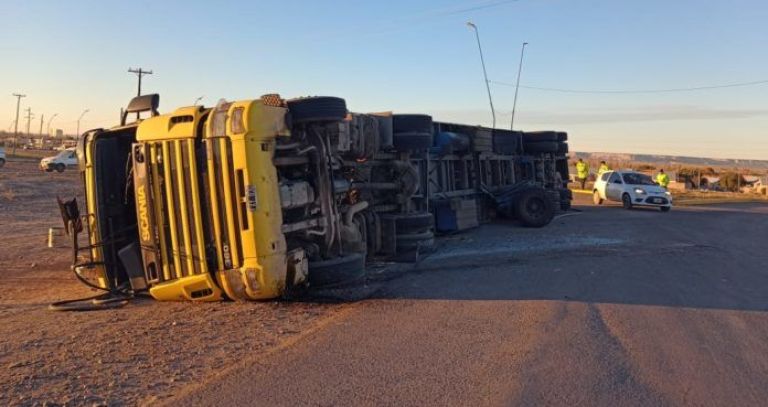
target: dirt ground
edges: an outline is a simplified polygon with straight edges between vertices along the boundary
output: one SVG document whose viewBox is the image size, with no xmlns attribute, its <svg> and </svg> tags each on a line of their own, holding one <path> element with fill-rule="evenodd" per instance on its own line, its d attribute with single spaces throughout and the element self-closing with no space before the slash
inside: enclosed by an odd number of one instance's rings
<svg viewBox="0 0 768 407">
<path fill-rule="evenodd" d="M 37 169 L 37 160 L 12 160 L 0 170 L 0 229 L 3 235 L 0 251 L 0 392 L 0 405 L 127 405 L 148 404 L 172 396 L 176 390 L 192 383 L 198 383 L 242 358 L 274 349 L 341 311 L 345 305 L 288 302 L 191 304 L 187 303 L 161 303 L 144 299 L 136 300 L 119 310 L 78 313 L 48 311 L 49 302 L 98 294 L 79 284 L 69 270 L 70 252 L 64 238 L 60 238 L 56 248 L 48 248 L 46 244 L 48 228 L 62 226 L 55 197 L 69 198 L 81 194 L 77 172 L 43 173 Z"/>
</svg>

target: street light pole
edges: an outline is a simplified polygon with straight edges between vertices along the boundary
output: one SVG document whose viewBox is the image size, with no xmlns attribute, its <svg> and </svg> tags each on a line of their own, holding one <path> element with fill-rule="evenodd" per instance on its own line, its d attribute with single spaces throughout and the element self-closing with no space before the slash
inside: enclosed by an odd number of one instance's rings
<svg viewBox="0 0 768 407">
<path fill-rule="evenodd" d="M 492 121 L 493 123 L 492 128 L 496 128 L 496 117 L 489 83 L 481 45 L 478 28 L 475 24 L 469 21 L 465 24 L 474 30 L 476 37 L 484 78 L 489 100 L 492 116 Z"/>
<path fill-rule="evenodd" d="M 77 127 L 76 138 L 80 137 L 80 124 L 81 120 L 86 113 L 89 112 L 89 109 L 85 109 L 80 116 L 77 121 Z"/>
<path fill-rule="evenodd" d="M 51 134 L 50 132 L 51 128 L 51 124 L 54 118 L 58 116 L 58 113 L 54 113 L 49 119 L 47 125 L 47 133 L 49 137 Z"/>
<path fill-rule="evenodd" d="M 524 54 L 525 48 L 528 44 L 527 42 L 523 42 L 522 46 L 521 51 L 519 66 L 516 85 L 515 93 L 514 97 L 512 114 L 510 130 L 514 130 L 514 122 L 517 102 L 520 83 L 521 74 L 523 63 Z"/>
<path fill-rule="evenodd" d="M 18 127 L 20 107 L 20 102 L 21 98 L 26 97 L 26 95 L 13 93 L 15 94 L 12 95 L 17 98 L 16 115 L 16 117 L 14 125 L 14 134 L 12 154 L 14 154 L 15 155 L 18 138 Z"/>
</svg>

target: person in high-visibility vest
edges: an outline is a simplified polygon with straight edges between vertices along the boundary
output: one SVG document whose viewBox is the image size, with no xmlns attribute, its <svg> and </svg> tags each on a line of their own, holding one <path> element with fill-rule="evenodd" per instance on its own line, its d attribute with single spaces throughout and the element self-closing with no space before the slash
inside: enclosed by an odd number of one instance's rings
<svg viewBox="0 0 768 407">
<path fill-rule="evenodd" d="M 598 171 L 598 176 L 602 175 L 605 172 L 610 171 L 610 167 L 607 165 L 605 161 L 601 161 Z"/>
<path fill-rule="evenodd" d="M 585 189 L 585 185 L 589 174 L 589 164 L 580 158 L 576 164 L 577 174 L 577 179 L 580 183 L 582 190 Z"/>
<path fill-rule="evenodd" d="M 660 171 L 657 175 L 656 178 L 656 182 L 661 186 L 666 189 L 668 187 L 670 180 L 669 181 L 669 176 L 665 173 L 663 169 L 660 169 Z"/>
</svg>

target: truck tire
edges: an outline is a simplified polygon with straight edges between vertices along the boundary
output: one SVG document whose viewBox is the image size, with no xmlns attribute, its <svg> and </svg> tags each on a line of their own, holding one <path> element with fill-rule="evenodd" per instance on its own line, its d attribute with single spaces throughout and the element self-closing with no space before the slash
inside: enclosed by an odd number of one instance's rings
<svg viewBox="0 0 768 407">
<path fill-rule="evenodd" d="M 558 145 L 557 155 L 565 155 L 569 153 L 569 146 L 568 144 L 563 142 L 559 142 Z"/>
<path fill-rule="evenodd" d="M 344 99 L 336 97 L 307 97 L 289 100 L 286 103 L 291 115 L 292 123 L 323 122 L 343 121 L 347 115 L 347 107 Z"/>
<path fill-rule="evenodd" d="M 405 234 L 398 234 L 396 237 L 396 247 L 398 254 L 413 252 L 417 250 L 420 251 L 429 250 L 434 247 L 434 234 L 430 231 L 426 231 L 428 232 Z"/>
<path fill-rule="evenodd" d="M 431 148 L 433 143 L 433 137 L 431 133 L 395 133 L 393 136 L 393 145 L 395 149 L 402 152 L 421 151 Z"/>
<path fill-rule="evenodd" d="M 433 214 L 426 212 L 427 213 L 409 214 L 390 214 L 382 215 L 382 219 L 394 219 L 396 230 L 398 234 L 406 234 L 421 233 L 429 231 L 434 227 L 434 218 Z"/>
<path fill-rule="evenodd" d="M 493 137 L 493 151 L 497 154 L 513 154 L 519 151 L 522 141 L 522 133 L 506 130 L 494 130 Z"/>
<path fill-rule="evenodd" d="M 392 116 L 393 122 L 393 134 L 402 133 L 427 133 L 431 135 L 433 132 L 433 121 L 431 116 L 420 114 L 395 114 Z"/>
<path fill-rule="evenodd" d="M 572 192 L 568 189 L 559 189 L 560 199 L 560 206 L 562 211 L 566 212 L 570 210 L 572 205 Z"/>
<path fill-rule="evenodd" d="M 557 142 L 547 141 L 540 142 L 531 142 L 525 144 L 525 151 L 529 153 L 539 154 L 548 153 L 556 153 L 559 151 L 561 143 Z"/>
<path fill-rule="evenodd" d="M 309 262 L 308 280 L 310 287 L 333 287 L 355 282 L 365 276 L 365 253 L 351 253 L 344 256 L 331 259 L 312 262 Z"/>
<path fill-rule="evenodd" d="M 550 223 L 554 216 L 554 209 L 550 200 L 545 191 L 539 188 L 533 188 L 522 192 L 515 203 L 515 215 L 522 225 L 526 227 L 532 227 L 537 228 L 542 227 Z"/>
<path fill-rule="evenodd" d="M 568 139 L 568 133 L 564 132 L 558 132 L 558 141 L 563 142 L 567 141 Z"/>
<path fill-rule="evenodd" d="M 58 164 L 55 164 L 54 168 L 56 172 L 60 173 L 64 172 L 64 171 L 66 167 L 65 165 L 61 163 L 56 163 Z"/>
<path fill-rule="evenodd" d="M 536 132 L 527 132 L 523 133 L 523 141 L 526 143 L 549 142 L 554 142 L 561 141 L 560 139 L 559 132 L 551 131 L 538 131 Z"/>
</svg>

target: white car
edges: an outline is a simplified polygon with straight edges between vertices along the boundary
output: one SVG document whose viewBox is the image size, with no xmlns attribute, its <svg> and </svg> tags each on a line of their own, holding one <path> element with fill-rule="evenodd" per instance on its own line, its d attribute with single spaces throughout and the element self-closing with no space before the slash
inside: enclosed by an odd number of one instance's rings
<svg viewBox="0 0 768 407">
<path fill-rule="evenodd" d="M 0 168 L 1 168 L 5 165 L 6 161 L 6 154 L 4 148 L 0 148 Z"/>
<path fill-rule="evenodd" d="M 47 172 L 56 171 L 60 173 L 67 168 L 77 167 L 78 163 L 76 152 L 74 148 L 67 148 L 55 156 L 43 158 L 40 163 L 40 169 Z"/>
<path fill-rule="evenodd" d="M 602 204 L 605 200 L 621 202 L 625 209 L 630 209 L 634 206 L 642 206 L 657 207 L 664 212 L 671 210 L 673 203 L 672 195 L 664 188 L 660 186 L 648 175 L 633 171 L 608 171 L 599 175 L 593 190 L 593 200 L 596 205 Z"/>
</svg>

